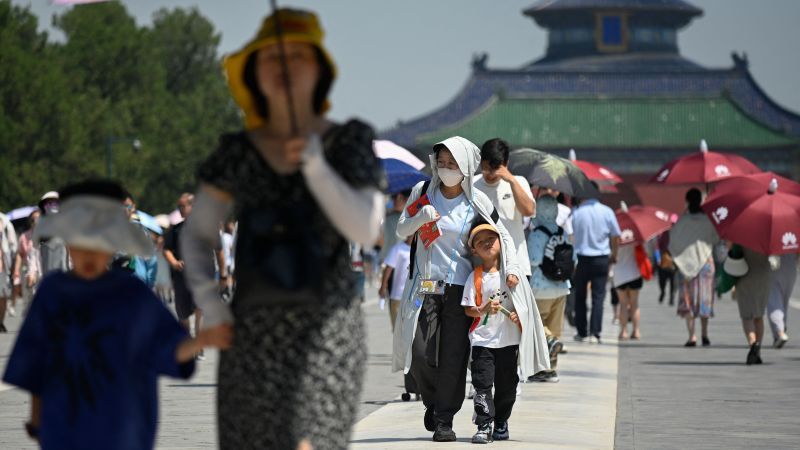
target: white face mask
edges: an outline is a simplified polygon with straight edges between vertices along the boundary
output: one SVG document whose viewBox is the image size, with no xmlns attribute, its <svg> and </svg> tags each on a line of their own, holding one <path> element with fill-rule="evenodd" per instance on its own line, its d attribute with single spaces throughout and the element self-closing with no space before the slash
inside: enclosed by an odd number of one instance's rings
<svg viewBox="0 0 800 450">
<path fill-rule="evenodd" d="M 438 168 L 438 175 L 444 184 L 449 187 L 453 187 L 461 183 L 464 177 L 460 170 L 449 169 L 443 168 Z"/>
</svg>

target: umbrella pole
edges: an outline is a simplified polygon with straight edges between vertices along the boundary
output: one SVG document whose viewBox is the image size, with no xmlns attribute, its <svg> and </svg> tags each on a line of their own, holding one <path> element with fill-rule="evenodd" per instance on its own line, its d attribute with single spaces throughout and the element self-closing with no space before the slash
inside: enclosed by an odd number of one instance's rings
<svg viewBox="0 0 800 450">
<path fill-rule="evenodd" d="M 299 132 L 293 101 L 290 77 L 284 44 L 284 36 L 280 19 L 277 14 L 278 10 L 276 0 L 270 0 L 273 15 L 275 18 L 275 22 L 278 48 L 279 52 L 279 59 L 282 70 L 283 78 L 287 92 L 287 99 L 289 116 L 291 132 L 292 136 L 297 136 Z"/>
</svg>

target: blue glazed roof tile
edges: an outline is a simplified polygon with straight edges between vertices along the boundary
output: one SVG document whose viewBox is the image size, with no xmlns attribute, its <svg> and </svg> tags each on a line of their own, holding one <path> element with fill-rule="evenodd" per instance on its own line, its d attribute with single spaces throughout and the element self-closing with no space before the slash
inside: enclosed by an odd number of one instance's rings
<svg viewBox="0 0 800 450">
<path fill-rule="evenodd" d="M 381 135 L 404 146 L 413 147 L 417 136 L 450 126 L 464 119 L 487 103 L 494 95 L 521 97 L 628 97 L 635 96 L 658 97 L 716 96 L 725 95 L 752 117 L 770 128 L 795 136 L 800 136 L 800 116 L 783 108 L 770 99 L 756 83 L 746 68 L 736 67 L 732 69 L 716 70 L 701 69 L 670 72 L 599 72 L 548 70 L 543 67 L 536 70 L 476 70 L 461 91 L 450 103 L 435 111 L 385 131 Z"/>
</svg>

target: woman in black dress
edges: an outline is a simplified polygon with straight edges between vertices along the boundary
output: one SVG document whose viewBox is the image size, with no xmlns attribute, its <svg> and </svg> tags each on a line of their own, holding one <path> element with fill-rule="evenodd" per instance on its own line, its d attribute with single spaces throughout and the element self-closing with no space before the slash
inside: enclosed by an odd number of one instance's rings
<svg viewBox="0 0 800 450">
<path fill-rule="evenodd" d="M 327 94 L 335 75 L 335 65 L 322 45 L 322 31 L 313 12 L 283 9 L 266 19 L 256 38 L 240 51 L 227 57 L 224 63 L 232 93 L 245 115 L 245 131 L 222 136 L 219 147 L 197 170 L 201 184 L 183 242 L 187 276 L 208 327 L 221 322 L 234 324 L 234 345 L 220 356 L 218 389 L 218 416 L 220 445 L 222 449 L 277 448 L 346 448 L 362 383 L 362 371 L 366 358 L 364 326 L 349 261 L 348 240 L 372 246 L 378 236 L 383 210 L 382 194 L 383 176 L 372 149 L 373 130 L 355 119 L 341 125 L 329 122 L 324 114 L 328 107 Z M 208 254 L 219 242 L 218 226 L 232 210 L 239 222 L 236 254 L 237 288 L 230 308 L 220 301 Z M 284 76 L 276 30 L 276 19 L 282 28 L 288 77 Z"/>
</svg>

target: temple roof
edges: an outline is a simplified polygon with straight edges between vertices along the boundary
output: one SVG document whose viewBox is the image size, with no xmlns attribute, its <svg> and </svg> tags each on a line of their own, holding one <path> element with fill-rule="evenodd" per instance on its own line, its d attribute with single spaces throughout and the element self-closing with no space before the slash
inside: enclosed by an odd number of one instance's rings
<svg viewBox="0 0 800 450">
<path fill-rule="evenodd" d="M 701 15 L 703 11 L 687 2 L 682 0 L 542 0 L 524 11 L 526 15 L 534 15 L 547 12 L 567 12 L 571 10 L 594 9 L 620 9 L 644 11 L 665 12 L 665 11 L 682 13 L 693 16 Z"/>
<path fill-rule="evenodd" d="M 585 101 L 601 102 L 608 98 L 655 98 L 666 102 L 672 99 L 706 99 L 720 97 L 740 110 L 743 115 L 769 129 L 778 133 L 794 137 L 800 137 L 800 116 L 783 108 L 768 97 L 752 78 L 743 59 L 735 57 L 736 65 L 730 69 L 713 70 L 705 69 L 652 72 L 648 71 L 613 71 L 607 70 L 592 71 L 538 68 L 534 71 L 522 70 L 489 70 L 477 68 L 459 93 L 449 103 L 434 111 L 407 122 L 401 122 L 395 127 L 381 133 L 382 137 L 396 142 L 401 145 L 411 148 L 418 146 L 418 136 L 458 125 L 487 106 L 494 96 L 521 99 L 527 103 L 542 98 L 562 99 L 579 98 Z"/>
<path fill-rule="evenodd" d="M 454 135 L 463 136 L 479 145 L 490 137 L 501 136 L 514 147 L 557 148 L 567 149 L 572 147 L 587 149 L 622 147 L 642 149 L 655 148 L 695 148 L 702 138 L 714 143 L 714 148 L 727 150 L 769 146 L 787 146 L 800 143 L 800 139 L 766 127 L 750 117 L 726 96 L 670 98 L 641 97 L 598 98 L 594 97 L 550 98 L 546 97 L 506 98 L 495 96 L 477 112 L 457 124 L 418 136 L 416 144 L 427 149 L 435 143 Z"/>
</svg>

